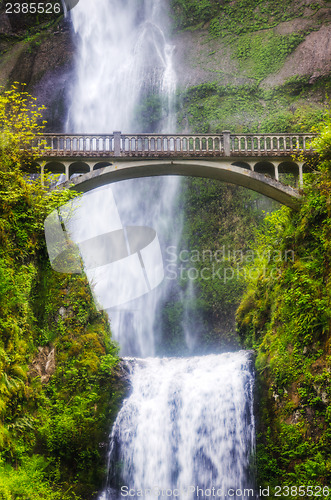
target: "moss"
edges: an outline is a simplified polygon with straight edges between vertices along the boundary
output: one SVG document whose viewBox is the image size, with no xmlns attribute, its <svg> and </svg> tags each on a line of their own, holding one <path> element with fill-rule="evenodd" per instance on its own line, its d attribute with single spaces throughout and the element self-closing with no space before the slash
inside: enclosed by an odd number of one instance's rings
<svg viewBox="0 0 331 500">
<path fill-rule="evenodd" d="M 264 485 L 286 484 L 292 487 L 291 499 L 300 498 L 300 492 L 295 490 L 295 486 L 302 484 L 325 487 L 331 480 L 331 464 L 329 456 L 331 437 L 329 421 L 329 409 L 331 398 L 330 342 L 331 300 L 329 283 L 330 279 L 330 209 L 331 183 L 329 173 L 329 159 L 319 165 L 311 165 L 317 171 L 306 176 L 306 186 L 300 211 L 296 213 L 284 208 L 266 219 L 265 227 L 257 235 L 256 253 L 262 257 L 254 264 L 261 271 L 247 284 L 247 289 L 237 313 L 239 332 L 246 346 L 254 347 L 257 352 L 256 363 L 260 396 L 260 423 L 257 452 L 259 481 Z M 265 258 L 269 251 L 280 250 L 281 258 L 277 263 Z M 293 252 L 293 258 L 285 259 L 286 253 L 290 248 Z M 323 156 L 328 151 L 324 144 Z M 325 497 L 330 499 L 330 491 Z M 323 137 L 317 145 L 323 143 Z"/>
<path fill-rule="evenodd" d="M 210 22 L 210 26 L 209 31 L 212 36 L 225 36 L 229 34 L 237 34 L 248 33 L 276 26 L 281 22 L 290 20 L 294 18 L 302 16 L 304 12 L 304 5 L 300 2 L 294 2 L 290 0 L 285 0 L 281 3 L 277 0 L 237 0 L 233 1 L 227 0 L 220 1 L 216 0 L 171 0 L 173 11 L 174 28 L 179 29 L 185 29 Z"/>
<path fill-rule="evenodd" d="M 240 61 L 239 65 L 242 72 L 252 78 L 259 80 L 279 70 L 288 55 L 292 53 L 295 49 L 304 39 L 304 35 L 298 33 L 294 33 L 284 36 L 275 34 L 272 29 L 267 31 L 254 33 L 246 35 L 243 35 L 236 40 L 232 39 L 232 43 L 234 50 L 233 56 Z"/>
<path fill-rule="evenodd" d="M 82 275 L 67 275 L 57 273 L 51 269 L 46 251 L 43 230 L 44 217 L 55 207 L 73 196 L 67 191 L 48 193 L 37 179 L 34 183 L 18 168 L 6 169 L 4 163 L 0 163 L 0 185 L 2 193 L 0 212 L 1 237 L 0 242 L 0 391 L 2 395 L 0 410 L 0 498 L 19 498 L 66 499 L 90 498 L 102 486 L 105 475 L 106 445 L 109 429 L 125 390 L 117 374 L 118 348 L 112 340 L 107 316 L 96 309 L 86 277 Z"/>
<path fill-rule="evenodd" d="M 322 78 L 310 85 L 306 78 L 298 77 L 290 79 L 281 86 L 266 91 L 255 85 L 244 85 L 240 86 L 222 85 L 217 82 L 211 82 L 192 87 L 178 94 L 178 111 L 177 118 L 179 125 L 188 123 L 191 130 L 197 133 L 220 133 L 224 130 L 246 133 L 300 132 L 309 130 L 321 121 L 324 110 L 323 102 L 330 88 L 330 80 Z M 314 96 L 322 95 L 322 99 L 318 99 Z M 310 104 L 306 104 L 309 97 Z"/>
</svg>

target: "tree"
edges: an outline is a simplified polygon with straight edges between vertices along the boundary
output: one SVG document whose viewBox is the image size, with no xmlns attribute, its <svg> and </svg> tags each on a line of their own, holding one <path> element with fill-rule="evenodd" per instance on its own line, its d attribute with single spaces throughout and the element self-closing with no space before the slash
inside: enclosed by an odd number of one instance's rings
<svg viewBox="0 0 331 500">
<path fill-rule="evenodd" d="M 41 155 L 42 141 L 36 141 L 42 132 L 45 123 L 42 119 L 42 112 L 45 108 L 36 104 L 36 99 L 24 90 L 24 84 L 15 83 L 7 90 L 3 90 L 0 94 L 0 257 L 4 250 L 10 253 L 12 257 L 19 256 L 22 263 L 26 256 L 43 244 L 41 236 L 45 217 L 55 208 L 63 204 L 78 194 L 67 190 L 49 191 L 49 186 L 52 180 L 52 176 L 44 176 L 41 184 L 40 176 L 36 178 L 28 174 L 34 167 L 35 160 Z M 14 229 L 24 224 L 24 229 L 19 232 Z"/>
<path fill-rule="evenodd" d="M 46 108 L 43 106 L 37 106 L 36 99 L 23 90 L 20 90 L 20 86 L 24 89 L 24 84 L 20 84 L 16 81 L 8 90 L 0 89 L 0 156 L 1 172 L 19 168 L 27 168 L 31 163 L 38 156 L 39 148 L 35 143 L 36 137 L 41 134 L 45 123 L 42 119 L 42 111 Z"/>
</svg>

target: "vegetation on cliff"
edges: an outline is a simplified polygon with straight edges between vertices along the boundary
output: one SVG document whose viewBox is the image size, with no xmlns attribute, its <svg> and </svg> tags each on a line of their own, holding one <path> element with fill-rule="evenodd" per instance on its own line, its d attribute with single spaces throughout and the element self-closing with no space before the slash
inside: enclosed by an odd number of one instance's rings
<svg viewBox="0 0 331 500">
<path fill-rule="evenodd" d="M 324 103 L 330 89 L 330 78 L 321 78 L 313 83 L 309 82 L 309 77 L 294 77 L 278 87 L 266 90 L 256 85 L 245 85 L 239 86 L 221 85 L 217 82 L 211 82 L 192 87 L 180 93 L 178 97 L 178 121 L 181 127 L 188 127 L 200 133 L 220 133 L 225 130 L 230 130 L 234 132 L 250 133 L 305 132 L 310 131 L 323 117 Z M 321 97 L 317 104 L 312 97 L 318 93 Z"/>
<path fill-rule="evenodd" d="M 330 485 L 331 473 L 330 451 L 331 447 L 330 417 L 331 413 L 331 352 L 330 348 L 331 304 L 330 246 L 331 236 L 331 121 L 329 116 L 315 145 L 320 154 L 320 159 L 312 165 L 312 173 L 307 174 L 302 202 L 298 212 L 283 208 L 266 218 L 264 225 L 257 233 L 256 244 L 253 249 L 256 256 L 255 262 L 246 266 L 246 274 L 249 278 L 248 286 L 237 313 L 238 327 L 244 344 L 257 350 L 256 362 L 261 410 L 258 441 L 258 477 L 263 485 L 285 484 L 290 486 L 307 485 Z M 300 491 L 293 488 L 290 498 L 300 498 Z"/>
<path fill-rule="evenodd" d="M 184 82 L 179 81 L 178 121 L 183 131 L 193 129 L 203 133 L 230 130 L 234 132 L 249 132 L 308 131 L 313 123 L 321 119 L 326 96 L 330 88 L 330 58 L 328 48 L 330 13 L 330 3 L 323 0 L 315 2 L 305 1 L 243 0 L 224 1 L 210 0 L 172 0 L 173 26 L 179 46 L 179 59 L 189 76 L 179 75 Z M 197 45 L 195 51 L 181 46 L 186 42 Z"/>
<path fill-rule="evenodd" d="M 229 34 L 237 34 L 248 33 L 269 28 L 276 26 L 281 22 L 291 20 L 303 16 L 307 7 L 313 12 L 322 8 L 326 2 L 308 2 L 308 6 L 303 2 L 294 2 L 291 0 L 285 0 L 281 3 L 277 0 L 204 0 L 171 0 L 174 13 L 175 24 L 177 28 L 195 28 L 200 27 L 209 22 L 210 24 L 209 30 L 211 35 L 216 36 L 226 36 Z"/>
<path fill-rule="evenodd" d="M 163 310 L 164 335 L 167 353 L 175 355 L 181 352 L 183 314 L 186 309 L 185 322 L 192 336 L 196 338 L 195 353 L 226 351 L 237 349 L 240 343 L 235 329 L 235 311 L 239 304 L 244 288 L 244 280 L 239 269 L 242 265 L 240 256 L 248 250 L 256 228 L 264 217 L 261 208 L 273 206 L 271 202 L 265 205 L 264 200 L 256 193 L 240 187 L 208 179 L 194 178 L 184 178 L 183 183 L 183 195 L 179 198 L 177 213 L 184 214 L 182 237 L 178 247 L 172 250 L 170 255 L 165 258 L 169 276 L 175 267 L 180 289 L 174 291 Z"/>
<path fill-rule="evenodd" d="M 45 217 L 55 208 L 69 200 L 74 195 L 69 191 L 49 191 L 47 176 L 43 187 L 38 179 L 34 180 L 25 170 L 38 152 L 24 149 L 41 129 L 38 120 L 42 111 L 28 94 L 15 85 L 0 95 L 0 343 L 0 498 L 50 499 L 90 498 L 101 485 L 104 474 L 107 433 L 122 389 L 116 377 L 118 359 L 117 348 L 111 340 L 107 318 L 96 310 L 86 278 L 82 275 L 64 275 L 55 273 L 50 267 L 44 242 L 43 225 Z"/>
</svg>

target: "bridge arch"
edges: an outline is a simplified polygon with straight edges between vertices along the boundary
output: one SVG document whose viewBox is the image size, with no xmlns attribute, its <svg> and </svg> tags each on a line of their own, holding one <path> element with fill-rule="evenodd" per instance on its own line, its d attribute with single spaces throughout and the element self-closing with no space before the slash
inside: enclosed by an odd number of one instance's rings
<svg viewBox="0 0 331 500">
<path fill-rule="evenodd" d="M 44 168 L 47 172 L 49 172 L 53 174 L 64 174 L 66 173 L 65 166 L 62 162 L 58 161 L 51 161 L 46 164 Z"/>
<path fill-rule="evenodd" d="M 290 173 L 296 175 L 298 178 L 299 174 L 299 167 L 297 163 L 293 161 L 289 160 L 282 161 L 284 162 L 279 163 L 278 168 L 279 174 L 283 173 L 285 174 Z"/>
<path fill-rule="evenodd" d="M 252 169 L 249 163 L 242 161 L 236 161 L 231 164 L 234 166 L 235 166 L 249 170 L 253 170 Z"/>
<path fill-rule="evenodd" d="M 262 160 L 254 164 L 254 172 L 260 173 L 262 174 L 266 174 L 273 178 L 276 178 L 275 166 L 272 162 L 264 160 Z"/>
<path fill-rule="evenodd" d="M 117 161 L 113 164 L 99 169 L 90 171 L 62 184 L 64 187 L 68 187 L 84 193 L 101 186 L 122 180 L 144 177 L 167 175 L 178 175 L 209 178 L 240 185 L 265 195 L 292 208 L 297 208 L 300 195 L 297 190 L 259 172 L 249 170 L 235 165 L 230 160 L 199 160 L 195 159 L 183 160 L 156 160 L 149 159 L 138 161 Z"/>
<path fill-rule="evenodd" d="M 303 173 L 309 170 L 307 162 L 308 158 L 317 155 L 312 145 L 316 135 L 304 133 L 287 134 L 281 133 L 259 134 L 237 134 L 227 130 L 216 134 L 124 134 L 118 131 L 108 134 L 46 134 L 38 137 L 38 146 L 42 147 L 41 172 L 45 163 L 59 162 L 64 165 L 66 178 L 79 175 L 79 179 L 74 181 L 72 186 L 84 192 L 100 185 L 124 179 L 171 174 L 211 178 L 244 186 L 266 195 L 284 204 L 294 207 L 300 195 L 297 190 L 279 182 L 280 176 L 290 174 L 296 176 L 299 171 L 299 186 L 303 185 Z M 298 161 L 292 161 L 293 155 L 297 155 Z"/>
<path fill-rule="evenodd" d="M 297 187 L 300 177 L 300 170 L 299 166 L 295 161 L 291 160 L 286 160 L 278 164 L 278 179 L 289 185 L 293 187 Z"/>
<path fill-rule="evenodd" d="M 97 162 L 93 167 L 93 170 L 97 170 L 101 168 L 108 167 L 106 166 L 111 166 L 112 164 L 112 162 L 107 161 Z"/>
<path fill-rule="evenodd" d="M 69 165 L 69 177 L 70 177 L 75 174 L 84 174 L 88 172 L 90 172 L 90 166 L 86 163 L 82 161 L 75 161 Z"/>
</svg>

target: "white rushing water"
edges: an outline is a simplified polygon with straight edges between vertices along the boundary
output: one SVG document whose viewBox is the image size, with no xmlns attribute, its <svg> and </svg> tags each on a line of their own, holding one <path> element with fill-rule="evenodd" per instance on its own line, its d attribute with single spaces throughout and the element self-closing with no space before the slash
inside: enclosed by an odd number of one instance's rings
<svg viewBox="0 0 331 500">
<path fill-rule="evenodd" d="M 142 96 L 163 97 L 169 109 L 161 125 L 162 132 L 174 132 L 174 118 L 172 113 L 173 97 L 176 86 L 176 77 L 172 63 L 172 54 L 174 47 L 167 42 L 165 34 L 167 26 L 166 0 L 81 0 L 71 12 L 74 29 L 78 36 L 78 49 L 76 71 L 76 82 L 72 89 L 71 106 L 68 121 L 68 129 L 77 132 L 109 133 L 115 130 L 126 132 L 143 132 L 141 122 L 135 118 Z M 156 132 L 155 129 L 146 132 Z"/>
<path fill-rule="evenodd" d="M 207 493 L 211 487 L 224 491 L 251 487 L 254 482 L 252 467 L 254 450 L 253 379 L 251 355 L 244 352 L 188 358 L 150 358 L 155 354 L 161 327 L 160 310 L 175 283 L 166 280 L 156 290 L 108 312 L 113 336 L 121 345 L 121 354 L 147 359 L 128 359 L 132 392 L 123 404 L 110 435 L 109 470 L 108 485 L 99 500 L 114 500 L 128 496 L 132 498 L 177 498 L 190 500 L 199 496 L 195 488 Z M 175 132 L 174 96 L 177 82 L 172 59 L 174 49 L 167 37 L 167 0 L 81 0 L 71 12 L 74 29 L 77 35 L 77 70 L 71 93 L 71 104 L 67 128 L 69 132 L 111 133 L 117 130 L 124 132 Z M 173 208 L 180 184 L 177 177 L 166 177 L 125 181 L 111 186 L 115 201 L 118 226 L 149 226 L 157 232 L 164 253 L 166 245 L 179 246 L 182 226 L 181 217 Z M 113 217 L 103 200 L 107 196 L 104 188 L 98 200 L 95 196 L 86 227 L 96 228 L 94 221 Z M 196 348 L 198 324 L 190 311 L 184 311 L 182 328 L 188 348 Z M 146 102 L 159 102 L 159 115 L 152 126 L 138 119 L 146 115 Z M 195 291 L 192 283 L 178 297 L 193 299 Z M 245 498 L 239 494 L 229 495 L 236 500 Z M 165 491 L 162 495 L 155 492 L 154 487 Z"/>
<path fill-rule="evenodd" d="M 235 499 L 241 499 L 240 490 L 253 488 L 254 482 L 253 464 L 255 432 L 253 409 L 253 384 L 252 359 L 250 353 L 242 351 L 236 353 L 186 358 L 172 358 L 137 360 L 133 362 L 132 393 L 125 401 L 113 427 L 111 437 L 109 486 L 101 498 L 107 500 L 121 498 L 130 490 L 130 498 L 186 498 L 190 500 L 197 497 L 197 488 L 207 493 L 199 497 L 207 497 L 210 489 L 214 488 L 220 498 L 222 492 Z M 237 491 L 238 495 L 231 495 L 232 491 Z M 164 490 L 164 495 L 155 493 Z"/>
<path fill-rule="evenodd" d="M 77 37 L 76 81 L 73 86 L 67 128 L 69 132 L 110 133 L 116 130 L 124 132 L 144 132 L 138 118 L 143 112 L 139 106 L 149 98 L 162 105 L 157 130 L 146 130 L 150 132 L 175 132 L 174 98 L 176 86 L 176 78 L 172 61 L 173 46 L 167 42 L 166 33 L 168 16 L 166 12 L 167 2 L 163 0 L 100 0 L 96 2 L 81 0 L 71 12 L 73 24 Z M 124 181 L 111 186 L 122 226 L 150 226 L 156 231 L 164 247 L 171 232 L 171 244 L 177 246 L 181 232 L 181 220 L 173 214 L 173 203 L 180 184 L 179 178 L 174 176 Z M 160 334 L 160 324 L 156 319 L 159 305 L 167 295 L 171 283 L 164 281 L 159 288 L 138 299 L 108 311 L 111 322 L 113 337 L 120 343 L 122 355 L 154 356 L 157 339 Z M 90 226 L 100 213 L 104 213 L 102 198 L 105 194 L 104 190 L 100 195 L 100 202 L 96 204 L 95 213 L 89 215 Z M 125 278 L 117 280 L 126 287 Z"/>
</svg>

